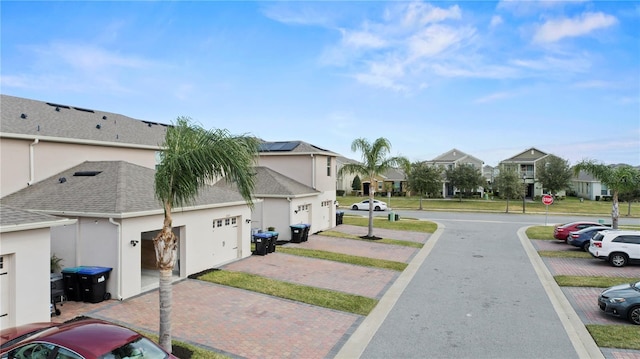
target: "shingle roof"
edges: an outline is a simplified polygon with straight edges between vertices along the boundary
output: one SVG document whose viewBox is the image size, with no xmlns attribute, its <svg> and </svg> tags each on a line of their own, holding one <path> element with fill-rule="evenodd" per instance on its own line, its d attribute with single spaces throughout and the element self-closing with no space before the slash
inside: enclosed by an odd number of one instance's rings
<svg viewBox="0 0 640 359">
<path fill-rule="evenodd" d="M 534 162 L 544 157 L 548 156 L 548 154 L 533 147 L 532 147 L 512 157 L 500 162 L 509 163 L 517 163 Z"/>
<path fill-rule="evenodd" d="M 286 154 L 290 155 L 293 154 L 323 154 L 333 156 L 339 156 L 338 154 L 303 141 L 279 141 L 275 142 L 267 141 L 263 141 L 260 145 L 260 149 L 259 151 L 261 155 L 267 154 L 271 155 Z"/>
<path fill-rule="evenodd" d="M 475 160 L 479 162 L 484 163 L 483 161 L 479 159 L 464 152 L 454 148 L 438 156 L 429 162 L 446 162 L 444 163 L 455 162 L 461 160 L 465 158 L 469 158 Z"/>
<path fill-rule="evenodd" d="M 59 214 L 93 216 L 101 217 L 108 216 L 119 217 L 126 214 L 151 211 L 162 211 L 162 207 L 155 197 L 154 186 L 155 170 L 122 161 L 87 161 L 3 198 L 0 201 L 4 204 L 19 208 Z M 199 195 L 191 205 L 196 206 L 210 205 L 244 201 L 238 192 L 214 186 L 207 186 L 201 189 Z M 77 175 L 82 174 L 97 173 L 94 175 Z"/>
<path fill-rule="evenodd" d="M 406 180 L 406 176 L 403 170 L 392 168 L 388 170 L 382 175 L 386 180 L 393 181 L 404 181 Z"/>
<path fill-rule="evenodd" d="M 163 143 L 167 126 L 162 124 L 138 120 L 125 116 L 113 113 L 33 100 L 6 95 L 0 95 L 1 118 L 0 123 L 0 134 L 4 136 L 19 135 L 31 137 L 66 139 L 115 143 L 123 145 L 140 145 L 157 147 Z"/>
<path fill-rule="evenodd" d="M 70 222 L 68 219 L 40 213 L 32 212 L 0 204 L 0 232 L 6 232 L 21 228 L 43 228 L 65 224 Z"/>
<path fill-rule="evenodd" d="M 316 195 L 320 193 L 320 192 L 306 185 L 296 181 L 286 176 L 267 167 L 259 166 L 254 167 L 256 175 L 255 186 L 253 193 L 255 197 L 259 198 L 270 197 L 294 197 Z M 236 188 L 233 184 L 221 181 L 216 184 L 216 186 L 223 186 L 229 188 Z"/>
</svg>

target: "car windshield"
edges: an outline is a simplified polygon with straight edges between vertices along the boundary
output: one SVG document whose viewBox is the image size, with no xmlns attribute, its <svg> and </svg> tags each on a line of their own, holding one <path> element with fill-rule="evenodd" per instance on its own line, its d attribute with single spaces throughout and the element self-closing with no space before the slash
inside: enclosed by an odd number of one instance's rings
<svg viewBox="0 0 640 359">
<path fill-rule="evenodd" d="M 640 290 L 640 281 L 636 282 L 635 284 L 633 283 L 631 283 L 631 286 L 639 290 Z"/>
<path fill-rule="evenodd" d="M 143 337 L 129 343 L 101 356 L 100 359 L 164 359 L 168 357 L 168 355 L 150 340 Z"/>
</svg>

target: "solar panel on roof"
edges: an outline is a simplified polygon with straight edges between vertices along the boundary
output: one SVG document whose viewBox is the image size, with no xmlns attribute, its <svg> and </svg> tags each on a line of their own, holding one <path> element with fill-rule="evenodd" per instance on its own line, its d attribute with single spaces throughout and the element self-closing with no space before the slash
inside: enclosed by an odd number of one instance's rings
<svg viewBox="0 0 640 359">
<path fill-rule="evenodd" d="M 299 144 L 299 142 L 295 141 L 291 141 L 293 142 L 273 142 L 261 143 L 260 146 L 259 150 L 261 151 L 276 152 L 286 151 L 290 151 L 296 148 Z"/>
</svg>

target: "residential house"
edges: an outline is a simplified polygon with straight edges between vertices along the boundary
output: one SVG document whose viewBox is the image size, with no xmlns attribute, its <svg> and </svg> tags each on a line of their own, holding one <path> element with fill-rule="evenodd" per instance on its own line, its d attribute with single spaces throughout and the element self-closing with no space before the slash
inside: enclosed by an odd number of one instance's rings
<svg viewBox="0 0 640 359">
<path fill-rule="evenodd" d="M 302 223 L 309 224 L 311 233 L 329 229 L 335 227 L 336 213 L 336 177 L 337 167 L 336 160 L 338 154 L 303 141 L 283 141 L 281 142 L 262 142 L 259 152 L 258 166 L 267 167 L 278 173 L 310 188 L 318 192 L 315 196 L 298 197 L 302 202 L 298 204 L 292 213 L 284 214 L 291 216 L 290 225 Z M 264 208 L 263 212 L 267 213 L 272 209 Z"/>
<path fill-rule="evenodd" d="M 359 190 L 354 191 L 353 187 L 353 182 L 356 176 L 355 174 L 347 173 L 343 173 L 337 176 L 336 183 L 336 189 L 338 198 L 342 192 L 342 195 L 357 195 Z M 345 164 L 352 163 L 359 163 L 356 161 L 339 155 L 336 159 L 336 167 L 338 173 Z"/>
<path fill-rule="evenodd" d="M 153 193 L 155 167 L 159 162 L 161 147 L 168 125 L 134 119 L 114 113 L 1 95 L 0 146 L 1 204 L 43 215 L 54 215 L 74 223 L 49 229 L 50 243 L 39 247 L 48 258 L 54 253 L 63 259 L 65 267 L 89 265 L 113 268 L 106 288 L 114 298 L 128 298 L 158 285 L 152 241 L 162 225 L 163 211 Z M 259 161 L 272 164 L 287 173 L 277 179 L 281 183 L 296 181 L 307 187 L 268 188 L 260 193 L 269 203 L 265 206 L 262 199 L 256 197 L 253 213 L 237 192 L 227 188 L 224 180 L 206 187 L 193 205 L 177 209 L 173 215 L 174 230 L 180 239 L 175 275 L 176 279 L 250 255 L 251 231 L 275 224 L 287 238 L 286 225 L 297 223 L 310 223 L 314 231 L 327 229 L 335 225 L 335 153 L 301 142 L 283 149 L 292 155 L 272 156 L 282 149 L 263 146 Z M 12 281 L 26 275 L 39 277 L 32 283 L 49 281 L 48 271 L 43 272 L 28 264 L 39 259 L 14 252 L 15 246 L 5 246 L 4 233 L 0 255 L 14 267 Z M 281 212 L 276 205 L 272 207 L 273 197 L 290 198 L 293 207 Z M 48 307 L 49 296 L 38 295 L 39 287 L 31 294 L 44 307 Z M 13 294 L 11 301 L 22 302 L 27 294 L 22 291 L 4 292 Z M 270 172 L 257 168 L 258 176 L 271 176 Z M 38 321 L 48 320 L 48 315 L 40 317 Z"/>
<path fill-rule="evenodd" d="M 464 152 L 454 148 L 440 155 L 429 161 L 425 161 L 425 163 L 431 166 L 438 166 L 445 170 L 449 170 L 461 165 L 470 165 L 482 171 L 484 162 L 481 160 Z M 454 196 L 459 190 L 455 188 L 443 176 L 443 185 L 442 194 L 444 198 Z M 479 188 L 480 193 L 484 192 L 484 188 Z"/>
<path fill-rule="evenodd" d="M 577 197 L 597 201 L 604 198 L 610 198 L 612 195 L 611 190 L 609 189 L 591 174 L 583 171 L 580 171 L 578 175 L 573 178 L 570 184 L 570 187 Z"/>
<path fill-rule="evenodd" d="M 396 196 L 402 196 L 406 195 L 408 185 L 407 184 L 407 178 L 405 173 L 403 170 L 396 168 L 391 168 L 382 174 L 381 173 L 382 181 L 382 186 L 379 182 L 377 192 L 382 192 L 389 196 L 391 195 Z"/>
<path fill-rule="evenodd" d="M 60 104 L 39 101 L 4 95 L 0 95 L 1 114 L 0 129 L 0 160 L 2 167 L 0 174 L 0 198 L 5 196 L 85 161 L 117 161 L 122 160 L 153 169 L 159 160 L 160 145 L 164 140 L 167 126 L 159 123 L 138 120 L 118 114 Z"/>
<path fill-rule="evenodd" d="M 520 174 L 526 189 L 525 196 L 529 198 L 535 198 L 543 195 L 543 186 L 537 179 L 536 170 L 550 155 L 536 148 L 532 147 L 512 157 L 500 162 L 500 170 L 513 170 Z"/>
<path fill-rule="evenodd" d="M 77 224 L 50 228 L 50 244 L 42 246 L 48 250 L 45 259 L 49 257 L 49 250 L 64 260 L 63 267 L 74 267 L 84 265 L 112 268 L 106 289 L 116 299 L 127 299 L 157 286 L 158 281 L 153 240 L 163 225 L 164 212 L 161 204 L 155 197 L 154 185 L 155 170 L 123 161 L 87 161 L 0 199 L 2 205 L 38 213 L 73 219 Z M 176 208 L 172 211 L 173 229 L 178 237 L 177 258 L 174 274 L 176 279 L 250 256 L 251 211 L 240 194 L 223 186 L 222 181 L 215 185 L 203 187 L 192 205 L 182 208 Z M 25 262 L 34 263 L 33 258 L 26 258 Z M 31 275 L 38 275 L 33 269 Z"/>
<path fill-rule="evenodd" d="M 0 204 L 0 329 L 33 322 L 48 321 L 50 317 L 50 252 L 49 247 L 51 230 L 55 228 L 74 225 L 75 220 L 32 212 Z"/>
</svg>

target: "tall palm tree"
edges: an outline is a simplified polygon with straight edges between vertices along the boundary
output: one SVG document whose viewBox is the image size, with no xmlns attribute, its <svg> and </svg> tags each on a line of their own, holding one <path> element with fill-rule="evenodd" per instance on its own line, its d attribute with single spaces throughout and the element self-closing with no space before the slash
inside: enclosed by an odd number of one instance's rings
<svg viewBox="0 0 640 359">
<path fill-rule="evenodd" d="M 369 181 L 370 185 L 369 196 L 369 212 L 368 233 L 366 238 L 373 238 L 373 209 L 374 189 L 372 186 L 376 177 L 390 169 L 397 167 L 406 168 L 410 166 L 409 162 L 406 158 L 401 156 L 393 157 L 387 157 L 391 149 L 391 144 L 387 139 L 380 137 L 372 143 L 363 138 L 356 139 L 352 142 L 351 149 L 353 152 L 362 151 L 362 161 L 358 163 L 347 163 L 339 170 L 339 176 L 345 173 L 352 174 L 356 174 Z"/>
<path fill-rule="evenodd" d="M 177 239 L 172 230 L 172 209 L 183 207 L 193 202 L 201 188 L 221 178 L 236 184 L 238 190 L 249 206 L 253 205 L 251 195 L 254 185 L 254 172 L 252 168 L 257 157 L 258 141 L 254 137 L 230 135 L 227 130 L 207 130 L 197 125 L 192 124 L 189 117 L 179 117 L 174 126 L 168 128 L 163 146 L 162 158 L 155 175 L 155 195 L 162 203 L 164 210 L 164 220 L 162 230 L 154 239 L 157 264 L 160 273 L 159 288 L 160 317 L 159 344 L 171 353 L 171 321 L 172 297 L 171 276 L 175 262 Z"/>
<path fill-rule="evenodd" d="M 612 191 L 612 229 L 618 229 L 619 209 L 619 194 L 622 192 L 631 191 L 637 184 L 636 180 L 638 171 L 629 165 L 611 166 L 599 163 L 592 160 L 583 160 L 575 165 L 573 169 L 576 176 L 582 171 L 590 174 L 594 177 L 599 180 Z"/>
</svg>

